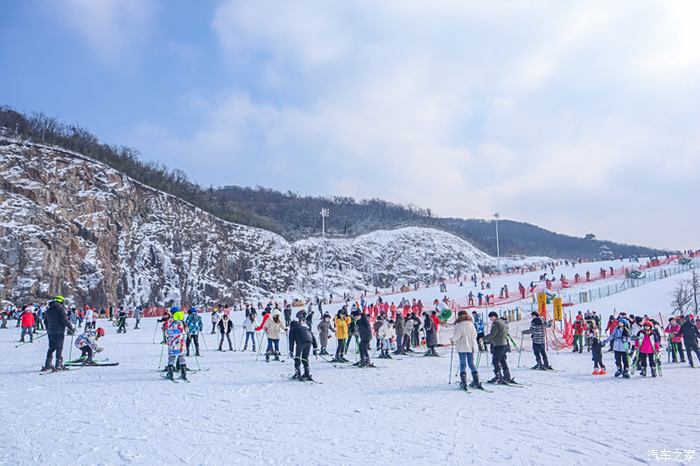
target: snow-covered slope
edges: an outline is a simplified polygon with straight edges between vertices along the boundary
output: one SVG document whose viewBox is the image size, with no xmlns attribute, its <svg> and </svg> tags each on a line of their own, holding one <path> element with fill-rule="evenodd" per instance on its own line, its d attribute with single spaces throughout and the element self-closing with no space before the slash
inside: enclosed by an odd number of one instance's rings
<svg viewBox="0 0 700 466">
<path fill-rule="evenodd" d="M 291 244 L 281 237 L 268 231 L 225 222 L 175 197 L 142 185 L 106 165 L 69 151 L 0 138 L 0 297 L 16 301 L 41 299 L 58 292 L 74 298 L 77 303 L 88 302 L 103 306 L 111 302 L 159 304 L 226 301 L 258 293 L 276 295 L 298 292 L 310 296 L 321 289 L 321 239 L 310 239 Z M 350 240 L 327 240 L 326 264 L 328 289 L 340 292 L 385 287 L 475 271 L 481 266 L 493 264 L 494 260 L 467 242 L 445 232 L 422 228 L 406 228 L 401 230 L 375 232 Z"/>
</svg>

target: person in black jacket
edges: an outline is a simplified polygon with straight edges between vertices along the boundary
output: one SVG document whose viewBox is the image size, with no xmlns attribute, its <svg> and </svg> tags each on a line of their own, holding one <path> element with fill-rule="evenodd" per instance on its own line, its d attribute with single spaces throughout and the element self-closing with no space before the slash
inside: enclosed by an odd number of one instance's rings
<svg viewBox="0 0 700 466">
<path fill-rule="evenodd" d="M 360 361 L 354 364 L 360 367 L 374 367 L 370 360 L 369 352 L 372 336 L 372 330 L 370 322 L 366 314 L 364 314 L 359 311 L 353 311 L 354 317 L 357 321 L 357 330 L 359 334 L 360 342 Z"/>
<path fill-rule="evenodd" d="M 306 324 L 306 314 L 303 310 L 295 314 L 298 320 L 291 322 L 289 329 L 289 356 L 294 358 L 295 373 L 293 378 L 302 381 L 314 381 L 310 374 L 309 365 L 309 355 L 311 346 L 313 346 L 313 355 L 317 356 L 318 352 L 317 347 L 317 343 L 315 337 Z M 304 369 L 303 376 L 300 371 L 300 367 L 303 363 Z"/>
<path fill-rule="evenodd" d="M 45 363 L 41 370 L 46 371 L 65 370 L 63 363 L 62 353 L 66 328 L 71 332 L 76 331 L 68 320 L 65 308 L 63 305 L 64 296 L 57 296 L 50 302 L 44 317 L 49 345 L 46 357 Z M 56 361 L 55 366 L 50 365 L 55 351 L 56 355 Z"/>
<path fill-rule="evenodd" d="M 683 339 L 686 347 L 686 353 L 690 367 L 694 367 L 693 357 L 692 355 L 694 351 L 700 362 L 700 350 L 698 347 L 698 338 L 700 338 L 700 332 L 689 315 L 685 317 L 685 321 L 681 326 L 680 330 L 678 333 L 683 335 Z"/>
<path fill-rule="evenodd" d="M 127 313 L 124 308 L 125 307 L 121 306 L 118 312 L 117 319 L 118 326 L 117 333 L 126 333 L 126 329 Z"/>
<path fill-rule="evenodd" d="M 223 351 L 224 336 L 228 340 L 229 351 L 233 351 L 232 344 L 230 334 L 233 329 L 233 324 L 230 320 L 228 316 L 224 314 L 222 319 L 217 323 L 220 334 L 220 341 L 218 350 Z"/>
</svg>

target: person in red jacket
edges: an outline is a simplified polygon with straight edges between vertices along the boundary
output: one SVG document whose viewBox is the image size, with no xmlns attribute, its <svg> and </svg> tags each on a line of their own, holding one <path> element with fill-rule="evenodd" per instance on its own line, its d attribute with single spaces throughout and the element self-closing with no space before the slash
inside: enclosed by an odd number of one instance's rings
<svg viewBox="0 0 700 466">
<path fill-rule="evenodd" d="M 576 316 L 576 320 L 573 326 L 574 333 L 573 352 L 577 352 L 582 353 L 583 349 L 584 337 L 585 331 L 587 327 L 584 320 L 583 321 L 583 316 L 579 314 Z"/>
<path fill-rule="evenodd" d="M 35 322 L 35 316 L 32 307 L 31 309 L 28 305 L 24 310 L 20 317 L 21 323 L 21 337 L 20 342 L 25 342 L 25 335 L 29 334 L 29 341 L 33 343 L 33 337 Z"/>
<path fill-rule="evenodd" d="M 433 310 L 431 314 L 431 320 L 433 321 L 435 329 L 436 335 L 440 335 L 438 333 L 440 322 L 439 318 L 437 314 L 437 310 Z"/>
<path fill-rule="evenodd" d="M 610 336 L 617 326 L 617 320 L 611 315 L 608 322 L 606 329 L 606 330 Z M 612 352 L 613 350 L 613 343 L 611 340 L 610 345 L 610 347 L 608 351 L 608 352 Z"/>
</svg>

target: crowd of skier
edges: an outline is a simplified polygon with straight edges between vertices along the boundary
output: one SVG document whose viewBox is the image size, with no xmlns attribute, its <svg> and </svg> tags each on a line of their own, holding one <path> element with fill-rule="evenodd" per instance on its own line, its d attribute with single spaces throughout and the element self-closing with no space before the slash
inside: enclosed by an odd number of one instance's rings
<svg viewBox="0 0 700 466">
<path fill-rule="evenodd" d="M 310 354 L 334 365 L 351 363 L 348 355 L 351 349 L 356 353 L 354 365 L 361 368 L 374 367 L 370 353 L 374 342 L 374 355 L 381 359 L 411 356 L 421 353 L 427 357 L 439 357 L 438 346 L 449 346 L 457 354 L 459 384 L 465 391 L 469 388 L 484 389 L 479 377 L 479 366 L 482 353 L 490 351 L 494 376 L 487 381 L 492 384 L 518 385 L 511 373 L 507 358 L 513 350 L 522 351 L 510 335 L 508 319 L 494 311 L 488 312 L 488 334 L 480 312 L 460 310 L 450 323 L 453 327 L 449 341 L 439 342 L 445 299 L 433 302 L 435 309 L 427 310 L 420 300 L 402 299 L 398 305 L 386 302 L 380 297 L 372 304 L 363 298 L 356 302 L 346 302 L 333 315 L 324 311 L 322 302 L 311 303 L 295 313 L 291 302 L 246 305 L 243 312 L 234 312 L 230 307 L 218 306 L 210 314 L 211 334 L 218 334 L 218 351 L 252 350 L 259 357 L 265 340 L 264 361 L 283 361 L 280 340 L 286 339 L 288 356 L 295 361 L 293 379 L 313 382 L 310 370 Z M 622 312 L 610 317 L 603 329 L 600 315 L 595 312 L 579 312 L 573 324 L 573 353 L 591 353 L 594 375 L 608 374 L 604 358 L 605 349 L 613 353 L 616 377 L 628 378 L 636 372 L 641 376 L 661 376 L 661 344 L 665 340 L 669 363 L 685 362 L 694 367 L 693 354 L 699 359 L 700 318 L 692 315 L 670 317 L 665 325 L 650 316 L 636 316 Z M 71 365 L 98 365 L 93 356 L 102 350 L 97 343 L 105 334 L 105 329 L 96 325 L 102 314 L 87 306 L 79 311 L 74 307 L 66 309 L 63 296 L 57 296 L 44 305 L 31 305 L 3 311 L 3 329 L 13 317 L 21 330 L 19 344 L 31 343 L 38 337 L 48 336 L 48 348 L 42 372 L 65 370 Z M 192 354 L 198 359 L 201 355 L 200 342 L 203 338 L 204 324 L 200 310 L 194 305 L 185 311 L 174 305 L 157 320 L 168 356 L 163 376 L 174 381 L 176 372 L 186 381 L 188 369 L 187 358 Z M 547 355 L 547 334 L 554 324 L 533 311 L 530 326 L 522 332 L 531 337 L 535 361 L 534 370 L 553 371 Z M 143 308 L 126 311 L 123 307 L 110 312 L 117 333 L 126 333 L 128 316 L 134 319 L 134 329 L 139 329 Z M 75 337 L 70 340 L 80 352 L 79 358 L 63 363 L 63 348 L 66 333 Z M 331 337 L 336 339 L 335 352 L 328 352 Z M 240 329 L 240 344 L 236 343 L 236 328 Z M 320 318 L 316 324 L 313 319 L 317 313 Z"/>
</svg>

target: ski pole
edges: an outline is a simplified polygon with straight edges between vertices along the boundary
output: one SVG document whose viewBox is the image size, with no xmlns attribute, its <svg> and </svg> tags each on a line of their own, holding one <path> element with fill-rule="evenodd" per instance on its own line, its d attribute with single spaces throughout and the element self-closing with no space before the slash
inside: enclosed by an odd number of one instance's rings
<svg viewBox="0 0 700 466">
<path fill-rule="evenodd" d="M 47 335 L 47 333 L 44 333 L 39 336 L 34 338 L 32 342 L 32 340 L 19 343 L 16 346 L 15 344 L 15 348 L 25 345 L 29 343 L 32 343 L 38 339 Z"/>
<path fill-rule="evenodd" d="M 201 367 L 199 362 L 199 358 L 197 357 L 196 352 L 194 356 L 199 372 L 200 370 L 201 372 Z"/>
<path fill-rule="evenodd" d="M 521 341 L 519 354 L 518 359 L 517 367 L 520 368 L 520 362 L 521 360 L 523 343 L 524 333 L 521 333 Z"/>
<path fill-rule="evenodd" d="M 71 340 L 69 350 L 69 360 L 70 362 L 72 356 L 72 352 L 73 342 L 76 329 L 75 331 L 75 328 L 73 332 L 71 335 Z"/>
<path fill-rule="evenodd" d="M 256 355 L 256 359 L 255 360 L 257 361 L 259 357 L 261 349 L 262 349 L 262 343 L 266 335 L 262 335 L 260 339 L 259 345 L 258 347 L 258 351 Z"/>
<path fill-rule="evenodd" d="M 245 329 L 242 329 L 241 333 L 240 342 L 239 347 L 238 345 L 238 350 L 241 351 L 242 351 L 244 341 L 244 337 Z"/>
<path fill-rule="evenodd" d="M 451 344 L 450 360 L 450 364 L 449 375 L 448 384 L 451 384 L 452 371 L 453 365 L 454 345 L 454 343 Z"/>
<path fill-rule="evenodd" d="M 331 364 L 332 366 L 337 368 L 339 366 L 332 361 L 324 357 L 324 356 L 320 354 L 318 355 L 322 358 L 321 359 Z"/>
<path fill-rule="evenodd" d="M 205 332 L 200 332 L 200 335 L 204 345 L 205 348 L 208 352 L 208 347 L 204 333 Z"/>
<path fill-rule="evenodd" d="M 163 356 L 164 346 L 166 345 L 161 344 L 161 349 L 159 361 L 158 368 L 160 371 Z"/>
<path fill-rule="evenodd" d="M 152 341 L 153 344 L 155 344 L 155 338 L 159 325 L 158 327 L 158 323 L 156 320 L 156 326 L 155 324 L 154 331 Z"/>
<path fill-rule="evenodd" d="M 233 336 L 233 348 L 237 348 L 237 344 L 235 338 L 235 325 L 233 325 L 232 332 L 231 332 Z M 233 350 L 236 351 L 236 349 Z"/>
</svg>

